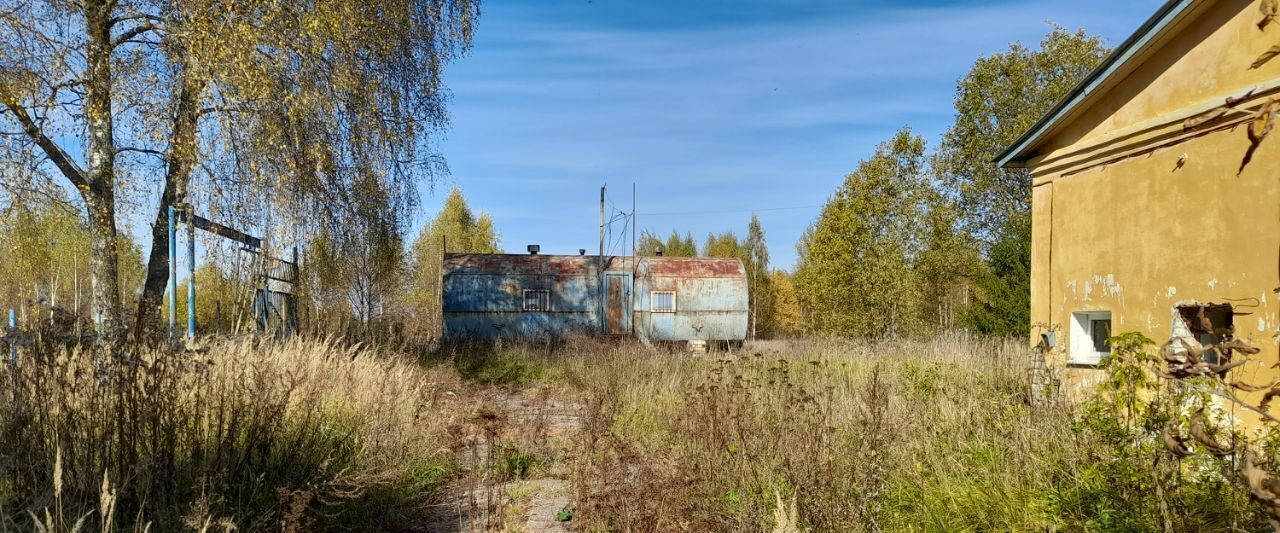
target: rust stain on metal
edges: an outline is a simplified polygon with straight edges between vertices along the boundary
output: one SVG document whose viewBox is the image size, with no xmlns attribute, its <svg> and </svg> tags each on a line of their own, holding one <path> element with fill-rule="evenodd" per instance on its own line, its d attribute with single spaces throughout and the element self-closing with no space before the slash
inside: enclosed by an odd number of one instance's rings
<svg viewBox="0 0 1280 533">
<path fill-rule="evenodd" d="M 622 323 L 623 307 L 624 303 L 623 294 L 623 284 L 619 282 L 613 282 L 607 284 L 608 289 L 606 311 L 607 331 L 612 334 L 621 333 L 623 330 Z"/>
<path fill-rule="evenodd" d="M 649 257 L 641 260 L 647 265 L 650 275 L 659 276 L 700 277 L 737 277 L 745 274 L 742 263 L 736 259 L 708 258 L 673 258 Z"/>
<path fill-rule="evenodd" d="M 445 272 L 472 274 L 552 275 L 561 280 L 573 277 L 589 275 L 595 272 L 600 261 L 597 256 L 494 254 L 446 254 L 443 265 Z M 626 258 L 610 257 L 605 259 L 605 270 L 629 269 L 626 264 Z"/>
</svg>

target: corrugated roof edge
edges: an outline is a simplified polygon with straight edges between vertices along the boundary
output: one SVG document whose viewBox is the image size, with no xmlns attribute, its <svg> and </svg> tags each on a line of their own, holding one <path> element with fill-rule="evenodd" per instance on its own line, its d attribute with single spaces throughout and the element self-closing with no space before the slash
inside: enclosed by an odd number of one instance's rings
<svg viewBox="0 0 1280 533">
<path fill-rule="evenodd" d="M 1167 29 L 1198 0 L 1169 0 L 1132 35 L 1104 59 L 1102 63 L 1074 88 L 1048 113 L 1008 148 L 992 161 L 1004 168 L 1023 168 L 1029 156 L 1026 151 L 1033 146 L 1068 113 L 1106 81 L 1117 71 Z"/>
</svg>

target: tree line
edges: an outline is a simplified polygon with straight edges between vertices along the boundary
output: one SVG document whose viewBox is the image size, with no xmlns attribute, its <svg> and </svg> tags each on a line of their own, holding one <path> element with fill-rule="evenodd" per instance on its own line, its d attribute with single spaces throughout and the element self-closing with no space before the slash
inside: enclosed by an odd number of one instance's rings
<svg viewBox="0 0 1280 533">
<path fill-rule="evenodd" d="M 1108 51 L 1099 38 L 1055 27 L 1043 38 L 1037 50 L 1014 43 L 1008 50 L 979 59 L 957 84 L 954 121 L 931 152 L 923 138 L 905 127 L 877 146 L 874 153 L 849 173 L 797 244 L 799 257 L 793 278 L 807 329 L 818 334 L 857 337 L 918 335 L 959 328 L 995 335 L 1027 335 L 1030 319 L 1031 176 L 1026 169 L 1000 169 L 992 160 L 1028 129 L 1101 61 Z"/>
<path fill-rule="evenodd" d="M 1015 43 L 1007 50 L 979 59 L 957 85 L 954 120 L 932 152 L 924 139 L 906 126 L 884 141 L 843 180 L 796 244 L 798 259 L 792 273 L 768 269 L 768 256 L 757 218 L 752 218 L 747 239 L 741 242 L 731 233 L 709 235 L 700 249 L 691 233 L 674 230 L 665 240 L 649 232 L 642 233 L 636 248 L 641 255 L 740 257 L 751 274 L 752 325 L 755 336 L 816 335 L 873 338 L 928 335 L 959 328 L 991 335 L 1026 335 L 1030 324 L 1031 175 L 1024 169 L 1001 169 L 992 161 L 1093 69 L 1108 52 L 1101 40 L 1084 32 L 1054 27 L 1034 49 Z"/>
<path fill-rule="evenodd" d="M 443 169 L 426 140 L 445 123 L 439 69 L 469 46 L 475 6 L 463 0 L 394 3 L 411 25 L 361 28 L 392 39 L 380 45 L 328 23 L 364 8 L 343 0 L 331 0 L 307 14 L 276 3 L 258 10 L 229 5 L 191 6 L 88 2 L 68 10 L 46 1 L 13 4 L 0 23 L 12 32 L 0 44 L 7 62 L 0 64 L 0 120 L 21 133 L 0 137 L 0 184 L 10 202 L 0 213 L 6 259 L 0 286 L 15 300 L 72 308 L 83 326 L 115 339 L 123 333 L 123 308 L 134 307 L 138 334 L 160 332 L 168 273 L 167 207 L 196 206 L 265 228 L 286 224 L 304 251 L 303 278 L 298 289 L 308 321 L 335 332 L 379 325 L 406 331 L 438 311 L 435 289 L 440 252 L 496 252 L 502 248 L 491 217 L 473 213 L 457 189 L 449 194 L 440 213 L 415 238 L 407 235 L 419 180 Z M 730 232 L 709 235 L 699 244 L 691 233 L 674 230 L 664 239 L 645 230 L 637 242 L 637 254 L 741 258 L 749 274 L 752 337 L 810 334 L 855 337 L 912 336 L 959 328 L 997 335 L 1024 335 L 1029 321 L 1030 176 L 1024 169 L 999 169 L 991 161 L 1092 69 L 1107 51 L 1098 38 L 1054 27 L 1035 48 L 1018 45 L 979 60 L 957 84 L 954 121 L 933 149 L 908 127 L 896 132 L 850 172 L 797 243 L 798 262 L 790 272 L 771 266 L 762 226 L 753 215 L 744 238 Z M 236 253 L 212 253 L 195 278 L 205 294 L 227 293 L 200 303 L 201 323 L 234 329 L 247 281 Z M 151 227 L 151 253 L 115 227 L 115 209 L 126 200 L 158 210 Z M 103 45 L 89 64 L 63 65 L 40 54 Z M 48 20 L 77 20 L 89 37 L 86 42 L 53 31 Z M 142 56 L 166 67 L 157 85 L 141 83 L 141 71 L 161 66 L 126 63 Z M 84 168 L 52 139 L 77 138 L 87 152 Z M 277 32 L 299 30 L 318 47 L 300 47 Z M 394 42 L 431 49 L 426 56 L 385 49 Z M 98 91 L 137 105 L 94 105 Z M 42 251 L 32 251 L 49 231 L 64 236 Z M 94 131 L 123 127 L 104 148 Z M 279 46 L 278 57 L 257 57 L 249 48 Z M 104 86 L 99 78 L 128 64 L 132 67 Z M 378 159 L 365 154 L 373 142 L 389 146 Z M 60 178 L 78 192 L 70 199 L 54 181 Z M 278 19 L 287 25 L 277 30 L 261 22 Z M 38 51 L 20 42 L 32 36 Z M 387 113 L 404 121 L 387 125 Z M 410 102 L 389 103 L 410 93 Z"/>
</svg>

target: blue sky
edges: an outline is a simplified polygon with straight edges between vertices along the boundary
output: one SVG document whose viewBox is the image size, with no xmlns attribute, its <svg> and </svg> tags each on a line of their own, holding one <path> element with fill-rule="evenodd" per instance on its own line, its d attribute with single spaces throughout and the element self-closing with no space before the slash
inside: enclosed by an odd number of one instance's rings
<svg viewBox="0 0 1280 533">
<path fill-rule="evenodd" d="M 507 252 L 522 253 L 527 243 L 540 243 L 545 254 L 597 248 L 599 186 L 608 183 L 611 203 L 630 211 L 632 182 L 638 187 L 638 226 L 664 236 L 674 229 L 692 232 L 701 244 L 707 233 L 733 230 L 742 235 L 753 209 L 759 212 L 775 266 L 789 269 L 795 261 L 794 243 L 844 177 L 883 140 L 906 125 L 934 144 L 952 119 L 954 84 L 978 57 L 1001 51 L 1014 41 L 1034 46 L 1054 22 L 1070 29 L 1083 27 L 1115 47 L 1157 9 L 1163 0 L 926 1 L 616 0 L 487 0 L 471 54 L 448 68 L 445 79 L 452 92 L 452 125 L 439 145 L 453 173 L 424 191 L 422 220 L 433 215 L 451 186 L 460 185 L 473 208 L 492 214 Z M 621 222 L 611 225 L 616 237 L 623 230 Z"/>
</svg>

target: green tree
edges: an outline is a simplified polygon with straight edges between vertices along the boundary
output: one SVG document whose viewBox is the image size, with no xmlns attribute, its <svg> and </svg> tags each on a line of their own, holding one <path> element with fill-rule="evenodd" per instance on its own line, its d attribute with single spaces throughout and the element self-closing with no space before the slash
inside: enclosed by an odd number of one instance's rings
<svg viewBox="0 0 1280 533">
<path fill-rule="evenodd" d="M 795 279 L 797 289 L 814 330 L 822 334 L 874 338 L 913 334 L 921 329 L 921 281 L 912 264 L 921 252 L 923 241 L 922 221 L 927 208 L 926 198 L 931 186 L 924 174 L 924 140 L 904 128 L 891 139 L 879 145 L 873 155 L 847 176 L 797 247 L 802 255 Z"/>
<path fill-rule="evenodd" d="M 1108 51 L 1101 40 L 1080 30 L 1075 32 L 1056 27 L 1041 40 L 1039 50 L 1015 43 L 1006 51 L 979 59 L 958 85 L 954 103 L 956 112 L 955 121 L 944 134 L 933 162 L 933 168 L 941 180 L 957 197 L 961 224 L 971 235 L 988 245 L 999 240 L 1004 230 L 1025 222 L 1030 209 L 1031 177 L 1027 169 L 1001 169 L 992 161 L 1028 130 L 1100 62 Z"/>
<path fill-rule="evenodd" d="M 720 234 L 709 233 L 702 249 L 702 256 L 713 258 L 732 258 L 743 259 L 744 255 L 742 245 L 736 236 L 731 230 Z"/>
<path fill-rule="evenodd" d="M 798 336 L 804 333 L 807 329 L 803 311 L 797 290 L 792 280 L 792 276 L 781 270 L 775 270 L 770 273 L 770 284 L 772 291 L 770 334 L 774 337 L 781 338 L 788 338 Z"/>
<path fill-rule="evenodd" d="M 687 232 L 683 237 L 674 228 L 671 234 L 664 242 L 655 235 L 646 230 L 641 232 L 637 244 L 637 256 L 657 256 L 660 249 L 665 257 L 696 257 L 698 253 L 697 245 L 691 233 Z"/>
<path fill-rule="evenodd" d="M 956 120 L 945 133 L 933 161 L 934 171 L 951 196 L 955 196 L 958 227 L 986 254 L 987 270 L 977 284 L 977 308 L 962 312 L 963 321 L 979 331 L 1004 334 L 1025 334 L 1029 323 L 1029 292 L 1031 176 L 1026 169 L 1001 169 L 992 161 L 1028 130 L 1101 61 L 1108 51 L 1100 39 L 1081 30 L 1073 32 L 1055 26 L 1043 39 L 1036 50 L 1015 43 L 1006 51 L 979 59 L 958 85 L 955 98 Z M 943 249 L 956 251 L 954 239 L 943 243 Z M 942 294 L 933 295 L 939 302 L 951 301 Z M 936 263 L 931 275 L 938 276 L 940 263 Z M 957 262 L 966 266 L 968 258 Z"/>
<path fill-rule="evenodd" d="M 211 261 L 207 259 L 197 267 L 195 274 L 197 291 L 196 312 L 198 332 L 202 334 L 213 333 L 230 333 L 251 325 L 249 312 L 254 292 L 258 287 L 256 283 L 245 283 L 237 274 L 226 270 L 226 266 L 217 261 Z M 184 276 L 177 284 L 176 314 L 179 333 L 185 330 L 188 308 L 187 296 L 190 280 Z M 169 304 L 167 297 L 162 305 L 162 315 L 167 317 Z"/>
<path fill-rule="evenodd" d="M 963 323 L 962 317 L 968 312 L 971 305 L 975 279 L 985 274 L 985 268 L 977 244 L 972 237 L 957 228 L 958 213 L 953 202 L 946 198 L 935 189 L 927 194 L 927 211 L 924 216 L 924 249 L 913 265 L 922 285 L 922 315 L 937 331 L 947 331 L 955 329 Z"/>
<path fill-rule="evenodd" d="M 399 297 L 401 277 L 406 261 L 404 247 L 400 232 L 391 221 L 374 219 L 375 223 L 367 225 L 364 234 L 354 239 L 355 249 L 348 255 L 350 259 L 346 271 L 346 283 L 351 304 L 363 326 L 367 326 L 374 320 L 387 312 L 395 299 Z"/>
<path fill-rule="evenodd" d="M 1030 311 L 1030 227 L 1026 224 L 1012 224 L 1009 230 L 1002 232 L 1003 237 L 990 248 L 987 259 L 988 269 L 976 278 L 977 302 L 966 311 L 962 317 L 964 323 L 978 332 L 996 335 L 1023 336 L 1028 334 L 1031 322 Z"/>
<path fill-rule="evenodd" d="M 666 243 L 665 255 L 672 257 L 694 257 L 698 256 L 698 251 L 696 243 L 691 232 L 687 232 L 683 238 L 674 230 L 673 230 Z"/>
<path fill-rule="evenodd" d="M 662 239 L 647 230 L 643 230 L 638 237 L 636 247 L 636 256 L 656 256 L 658 251 L 665 248 L 665 244 Z"/>
<path fill-rule="evenodd" d="M 336 244 L 327 231 L 323 229 L 310 237 L 304 248 L 298 298 L 308 326 L 324 332 L 345 331 L 354 317 L 346 292 L 347 271 L 350 267 L 349 263 L 343 258 Z"/>
<path fill-rule="evenodd" d="M 483 254 L 502 253 L 499 237 L 495 230 L 491 216 L 482 213 L 477 217 L 468 205 L 460 188 L 455 187 L 450 191 L 440 211 L 435 218 L 425 223 L 422 230 L 414 243 L 415 257 L 427 257 L 417 250 L 438 249 L 442 244 L 446 253 L 479 253 Z"/>
<path fill-rule="evenodd" d="M 15 308 L 25 317 L 33 317 L 32 313 L 46 309 L 72 317 L 79 326 L 92 324 L 94 316 L 91 310 L 90 266 L 87 260 L 91 238 L 89 228 L 59 192 L 50 191 L 52 197 L 23 204 L 13 204 L 0 212 L 0 295 L 7 307 Z M 139 246 L 124 234 L 116 243 L 119 260 L 120 297 L 125 303 L 136 302 L 143 276 Z"/>
<path fill-rule="evenodd" d="M 408 288 L 404 296 L 404 303 L 409 314 L 414 317 L 415 332 L 430 336 L 439 334 L 439 287 L 443 253 L 502 253 L 500 239 L 488 214 L 475 215 L 468 205 L 460 189 L 455 187 L 449 194 L 437 216 L 426 223 L 410 249 L 407 276 Z"/>
<path fill-rule="evenodd" d="M 753 214 L 748 225 L 748 234 L 742 245 L 743 260 L 747 272 L 749 287 L 749 306 L 751 317 L 751 337 L 756 338 L 763 334 L 770 337 L 772 331 L 773 287 L 769 267 L 769 255 L 764 232 L 757 216 Z"/>
</svg>

